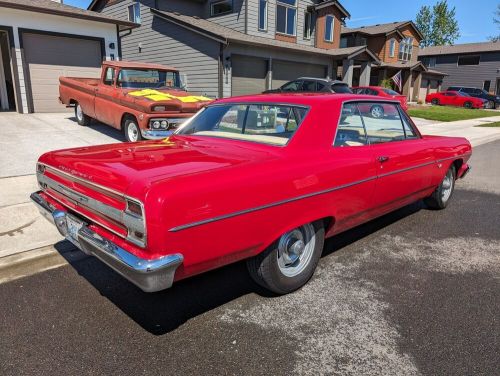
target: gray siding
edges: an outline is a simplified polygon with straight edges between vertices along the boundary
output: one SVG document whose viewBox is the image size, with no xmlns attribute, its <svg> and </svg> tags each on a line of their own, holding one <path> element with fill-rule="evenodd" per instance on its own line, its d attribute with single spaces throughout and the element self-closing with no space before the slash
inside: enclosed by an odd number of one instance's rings
<svg viewBox="0 0 500 376">
<path fill-rule="evenodd" d="M 480 53 L 480 65 L 458 66 L 457 63 L 459 54 L 449 55 L 444 55 L 436 56 L 436 67 L 429 68 L 448 74 L 443 81 L 442 86 L 444 90 L 450 86 L 465 86 L 482 88 L 484 81 L 491 80 L 490 91 L 496 92 L 496 82 L 500 75 L 497 71 L 500 67 L 500 51 L 496 52 Z M 419 58 L 425 63 L 428 61 L 428 56 Z"/>
<path fill-rule="evenodd" d="M 178 26 L 153 15 L 150 11 L 148 5 L 153 6 L 154 1 L 141 1 L 141 26 L 122 38 L 122 59 L 127 60 L 163 64 L 173 66 L 187 75 L 188 91 L 213 97 L 218 96 L 218 60 L 220 48 L 219 43 L 184 28 Z M 123 1 L 105 8 L 103 13 L 127 19 L 127 7 L 132 1 Z M 139 42 L 142 48 L 139 49 Z M 170 4 L 174 5 L 175 1 Z"/>
<path fill-rule="evenodd" d="M 214 17 L 210 17 L 210 4 L 215 1 L 207 1 L 205 8 L 205 18 L 212 22 L 216 23 L 229 28 L 236 30 L 240 32 L 245 33 L 245 14 L 246 0 L 233 0 L 233 11 L 234 12 Z"/>
<path fill-rule="evenodd" d="M 248 34 L 273 39 L 275 38 L 276 26 L 276 0 L 268 0 L 268 13 L 267 24 L 268 26 L 267 31 L 260 31 L 258 28 L 259 4 L 259 0 L 248 0 L 249 4 L 248 15 L 248 24 L 247 28 Z M 313 46 L 315 45 L 315 20 L 313 16 L 312 23 L 313 27 L 310 39 L 304 39 L 303 35 L 304 29 L 304 14 L 307 7 L 314 4 L 315 2 L 311 0 L 298 0 L 297 21 L 297 26 L 296 31 L 298 44 Z"/>
</svg>

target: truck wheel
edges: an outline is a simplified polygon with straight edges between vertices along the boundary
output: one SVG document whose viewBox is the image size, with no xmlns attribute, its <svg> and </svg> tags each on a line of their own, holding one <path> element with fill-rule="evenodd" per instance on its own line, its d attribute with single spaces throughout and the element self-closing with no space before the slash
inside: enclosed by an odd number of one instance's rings
<svg viewBox="0 0 500 376">
<path fill-rule="evenodd" d="M 262 253 L 248 260 L 247 265 L 250 274 L 254 281 L 263 287 L 277 294 L 286 294 L 294 291 L 300 288 L 307 283 L 314 273 L 323 249 L 325 232 L 322 222 L 320 221 L 301 226 L 284 234 L 275 242 Z"/>
<path fill-rule="evenodd" d="M 143 138 L 136 120 L 130 117 L 125 119 L 123 127 L 125 136 L 127 142 L 135 142 L 143 140 Z"/>
<path fill-rule="evenodd" d="M 446 208 L 452 196 L 454 190 L 456 177 L 455 167 L 452 165 L 447 172 L 445 176 L 440 184 L 436 189 L 431 196 L 427 197 L 424 201 L 429 208 L 438 210 Z"/>
<path fill-rule="evenodd" d="M 87 126 L 90 124 L 91 120 L 91 119 L 89 116 L 85 115 L 81 106 L 77 101 L 75 104 L 75 116 L 77 120 L 77 123 L 82 126 Z"/>
</svg>

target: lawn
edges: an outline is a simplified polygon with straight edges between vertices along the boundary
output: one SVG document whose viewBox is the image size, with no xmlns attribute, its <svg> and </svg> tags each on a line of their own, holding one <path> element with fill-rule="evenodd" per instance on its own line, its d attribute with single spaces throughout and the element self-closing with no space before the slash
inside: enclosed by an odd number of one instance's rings
<svg viewBox="0 0 500 376">
<path fill-rule="evenodd" d="M 486 123 L 478 125 L 476 126 L 479 127 L 500 127 L 500 122 L 492 122 L 490 123 Z"/>
<path fill-rule="evenodd" d="M 500 112 L 474 109 L 469 109 L 447 106 L 425 106 L 420 107 L 415 107 L 408 109 L 409 116 L 444 122 L 472 119 L 495 116 L 500 116 Z"/>
</svg>

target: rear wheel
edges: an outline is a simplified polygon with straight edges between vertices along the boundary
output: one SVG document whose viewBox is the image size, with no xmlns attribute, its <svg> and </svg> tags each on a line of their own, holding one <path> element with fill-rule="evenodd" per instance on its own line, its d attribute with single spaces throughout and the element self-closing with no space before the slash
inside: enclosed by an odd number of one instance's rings
<svg viewBox="0 0 500 376">
<path fill-rule="evenodd" d="M 470 109 L 471 107 L 472 109 L 472 103 L 470 101 L 466 101 L 468 102 L 465 102 L 463 106 L 466 108 Z"/>
<path fill-rule="evenodd" d="M 436 189 L 431 196 L 428 197 L 424 200 L 427 206 L 432 209 L 442 209 L 446 208 L 452 196 L 454 189 L 455 185 L 456 175 L 455 167 L 452 165 L 448 170 L 445 176 L 440 184 Z"/>
<path fill-rule="evenodd" d="M 277 294 L 286 294 L 294 291 L 306 284 L 313 275 L 321 255 L 324 243 L 324 227 L 322 222 L 320 221 L 301 226 L 284 234 L 268 248 L 262 253 L 247 261 L 247 265 L 250 275 L 258 284 L 271 291 Z"/>
<path fill-rule="evenodd" d="M 382 106 L 379 105 L 375 105 L 371 107 L 370 112 L 371 116 L 375 118 L 380 118 L 384 116 L 384 110 Z"/>
<path fill-rule="evenodd" d="M 141 135 L 140 129 L 135 118 L 129 117 L 124 120 L 123 128 L 125 136 L 127 142 L 135 142 L 143 140 L 142 133 Z"/>
<path fill-rule="evenodd" d="M 432 104 L 435 105 L 439 105 L 439 100 L 437 98 L 433 98 L 431 101 Z"/>
<path fill-rule="evenodd" d="M 77 120 L 77 123 L 82 126 L 87 126 L 90 124 L 91 120 L 91 119 L 89 116 L 85 115 L 81 106 L 77 101 L 75 104 L 75 116 Z"/>
</svg>

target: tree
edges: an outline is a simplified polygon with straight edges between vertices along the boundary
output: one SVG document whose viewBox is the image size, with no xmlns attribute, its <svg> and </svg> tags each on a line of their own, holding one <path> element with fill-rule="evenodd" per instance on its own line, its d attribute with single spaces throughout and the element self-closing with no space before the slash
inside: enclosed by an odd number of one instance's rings
<svg viewBox="0 0 500 376">
<path fill-rule="evenodd" d="M 421 42 L 421 47 L 441 45 L 452 45 L 460 36 L 458 23 L 456 19 L 456 14 L 455 7 L 449 9 L 447 0 L 440 0 L 432 8 L 429 6 L 422 6 L 417 15 L 415 23 L 423 35 L 423 38 Z"/>
<path fill-rule="evenodd" d="M 497 8 L 494 13 L 493 21 L 497 26 L 500 30 L 500 3 L 499 5 L 498 3 Z M 500 35 L 496 35 L 498 36 L 493 36 L 489 37 L 489 40 L 493 42 L 497 42 L 500 41 Z"/>
</svg>

